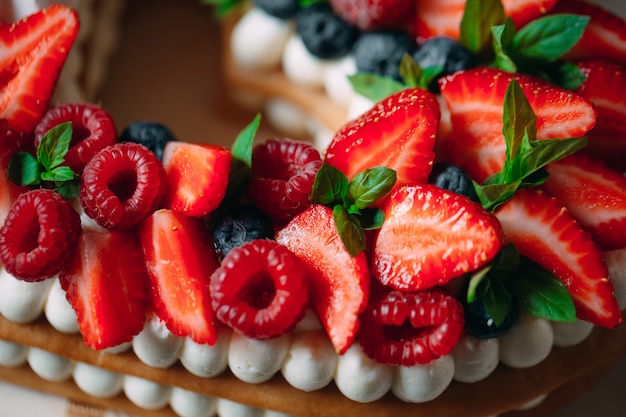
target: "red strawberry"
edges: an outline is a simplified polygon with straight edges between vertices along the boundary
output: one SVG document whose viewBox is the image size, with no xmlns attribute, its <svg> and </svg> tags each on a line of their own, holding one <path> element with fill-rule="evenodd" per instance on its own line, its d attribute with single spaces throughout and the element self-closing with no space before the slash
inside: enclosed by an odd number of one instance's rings
<svg viewBox="0 0 626 417">
<path fill-rule="evenodd" d="M 481 182 L 490 175 L 500 171 L 504 165 L 506 147 L 502 131 L 503 125 L 503 109 L 504 97 L 508 86 L 513 79 L 517 80 L 537 117 L 537 139 L 545 139 L 582 137 L 594 126 L 596 119 L 596 110 L 588 100 L 569 91 L 552 85 L 545 81 L 522 74 L 514 74 L 491 68 L 477 68 L 456 73 L 441 79 L 441 94 L 450 112 L 451 131 L 440 143 L 444 158 L 464 169 L 474 180 Z"/>
<path fill-rule="evenodd" d="M 348 22 L 362 30 L 371 30 L 383 28 L 395 28 L 402 27 L 403 25 L 413 13 L 414 5 L 415 2 L 411 0 L 330 0 L 330 3 L 335 13 L 344 20 Z"/>
<path fill-rule="evenodd" d="M 419 42 L 437 36 L 446 36 L 457 40 L 460 35 L 460 27 L 465 9 L 466 0 L 418 0 L 416 4 L 416 16 L 414 29 Z M 555 6 L 558 0 L 502 0 L 505 15 L 510 17 L 515 25 L 519 28 L 533 20 L 545 14 Z"/>
<path fill-rule="evenodd" d="M 587 77 L 585 81 L 575 92 L 591 101 L 597 109 L 598 117 L 596 125 L 588 134 L 588 146 L 583 151 L 602 160 L 622 171 L 626 171 L 626 125 L 624 121 L 626 117 L 626 96 L 621 92 L 626 91 L 626 70 L 619 65 L 600 60 L 583 61 L 578 65 Z"/>
<path fill-rule="evenodd" d="M 608 278 L 608 270 L 604 260 L 602 250 L 581 227 L 559 201 L 546 193 L 536 189 L 521 189 L 506 203 L 501 206 L 495 213 L 502 226 L 507 239 L 515 244 L 519 253 L 537 263 L 560 279 L 569 291 L 574 301 L 579 318 L 607 328 L 612 328 L 622 322 L 622 317 L 618 303 L 614 296 L 614 289 Z"/>
<path fill-rule="evenodd" d="M 220 146 L 172 141 L 167 143 L 163 155 L 163 163 L 166 173 L 168 187 L 163 201 L 164 207 L 193 216 L 204 216 L 217 208 L 224 197 L 227 189 L 232 153 L 228 150 Z"/>
<path fill-rule="evenodd" d="M 503 234 L 495 217 L 476 203 L 461 195 L 429 184 L 400 187 L 389 195 L 382 207 L 385 214 L 385 220 L 376 239 L 372 257 L 372 276 L 383 284 L 402 291 L 417 291 L 444 284 L 451 280 L 476 269 L 489 262 L 500 251 L 503 241 Z"/>
<path fill-rule="evenodd" d="M 549 176 L 543 187 L 547 192 L 558 199 L 570 211 L 572 215 L 604 250 L 620 249 L 626 247 L 626 177 L 610 168 L 601 162 L 580 154 L 576 154 L 564 159 L 550 164 L 547 168 Z"/>
<path fill-rule="evenodd" d="M 554 13 L 569 13 L 590 16 L 590 21 L 581 39 L 565 57 L 566 59 L 575 60 L 603 59 L 622 65 L 626 65 L 626 23 L 623 18 L 599 5 L 584 0 L 568 0 L 566 1 L 559 1 L 552 11 Z"/>
<path fill-rule="evenodd" d="M 53 5 L 16 23 L 0 23 L 0 49 L 4 52 L 0 58 L 0 118 L 6 118 L 14 130 L 21 132 L 32 132 L 47 108 L 61 69 L 77 35 L 79 26 L 77 13 L 69 7 L 58 5 Z"/>
<path fill-rule="evenodd" d="M 297 215 L 282 229 L 277 233 L 276 240 L 290 249 L 304 264 L 307 270 L 311 287 L 309 292 L 313 307 L 325 328 L 336 351 L 341 354 L 348 349 L 355 337 L 359 326 L 359 316 L 366 307 L 369 293 L 369 273 L 364 252 L 353 258 L 346 250 L 337 231 L 330 208 L 321 205 L 313 204 L 303 212 Z"/>
<path fill-rule="evenodd" d="M 219 264 L 210 236 L 201 220 L 170 210 L 162 209 L 155 212 L 142 222 L 139 229 L 140 236 L 150 281 L 150 288 L 155 311 L 159 318 L 164 321 L 171 332 L 179 336 L 188 336 L 197 343 L 213 345 L 216 341 L 215 315 L 211 305 L 211 298 L 208 290 L 211 274 L 218 268 Z"/>
<path fill-rule="evenodd" d="M 68 300 L 76 312 L 80 330 L 86 344 L 95 349 L 104 349 L 128 342 L 143 329 L 147 299 L 147 274 L 141 246 L 135 233 L 120 231 L 101 232 L 91 231 L 83 231 L 69 264 L 60 274 L 60 281 Z"/>
<path fill-rule="evenodd" d="M 434 146 L 438 130 L 440 114 L 439 105 L 435 96 L 426 90 L 415 88 L 411 88 L 396 93 L 378 103 L 371 109 L 358 118 L 344 125 L 335 135 L 325 154 L 325 163 L 340 169 L 350 180 L 359 172 L 375 166 L 383 166 L 395 170 L 397 175 L 397 185 L 412 183 L 425 183 L 430 173 L 434 157 Z"/>
</svg>

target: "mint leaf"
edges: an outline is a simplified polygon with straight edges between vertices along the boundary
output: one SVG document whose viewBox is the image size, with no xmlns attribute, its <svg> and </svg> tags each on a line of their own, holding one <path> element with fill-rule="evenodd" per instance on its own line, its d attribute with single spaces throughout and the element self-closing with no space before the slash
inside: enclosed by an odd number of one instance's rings
<svg viewBox="0 0 626 417">
<path fill-rule="evenodd" d="M 40 184 L 41 172 L 39 163 L 35 157 L 29 153 L 25 152 L 19 152 L 14 155 L 9 164 L 8 173 L 9 179 L 14 183 L 21 186 L 38 185 Z"/>
<path fill-rule="evenodd" d="M 356 175 L 350 183 L 347 190 L 348 199 L 352 201 L 355 206 L 359 209 L 363 209 L 369 207 L 389 193 L 396 181 L 396 171 L 382 166 L 370 168 Z"/>
<path fill-rule="evenodd" d="M 60 166 L 47 171 L 41 173 L 41 179 L 45 181 L 58 182 L 62 182 L 74 180 L 75 174 L 69 167 L 65 166 Z"/>
<path fill-rule="evenodd" d="M 515 35 L 512 42 L 512 47 L 516 56 L 522 59 L 540 60 L 546 62 L 554 62 L 565 54 L 580 40 L 590 20 L 588 16 L 569 14 L 556 14 L 541 17 L 529 23 L 519 30 Z"/>
<path fill-rule="evenodd" d="M 73 131 L 71 122 L 65 122 L 54 127 L 44 134 L 37 149 L 37 158 L 46 171 L 49 171 L 63 163 L 71 143 Z"/>
<path fill-rule="evenodd" d="M 351 256 L 356 257 L 365 247 L 365 237 L 360 223 L 357 217 L 348 213 L 344 206 L 338 204 L 333 207 L 332 215 L 340 237 L 344 245 Z"/>
<path fill-rule="evenodd" d="M 477 54 L 481 52 L 490 41 L 492 36 L 491 27 L 499 24 L 503 22 L 505 18 L 504 10 L 500 0 L 467 0 L 460 27 L 460 33 L 459 42 L 467 48 L 473 53 Z"/>
<path fill-rule="evenodd" d="M 400 91 L 406 88 L 404 84 L 394 79 L 373 74 L 367 73 L 357 73 L 348 77 L 353 89 L 356 93 L 365 97 L 375 102 L 377 102 L 396 92 Z"/>
<path fill-rule="evenodd" d="M 504 24 L 498 25 L 492 27 L 492 43 L 495 56 L 492 66 L 507 72 L 517 72 L 517 66 L 509 54 L 516 28 L 510 18 L 507 18 Z"/>
<path fill-rule="evenodd" d="M 399 72 L 402 79 L 406 87 L 418 87 L 427 90 L 431 84 L 444 69 L 445 68 L 441 66 L 422 68 L 409 54 L 405 54 L 401 61 Z"/>
</svg>

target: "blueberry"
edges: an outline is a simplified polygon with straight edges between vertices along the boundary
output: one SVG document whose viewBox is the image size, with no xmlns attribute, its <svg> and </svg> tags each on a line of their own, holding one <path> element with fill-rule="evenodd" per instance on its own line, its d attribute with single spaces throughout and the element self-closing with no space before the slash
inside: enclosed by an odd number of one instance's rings
<svg viewBox="0 0 626 417">
<path fill-rule="evenodd" d="M 167 142 L 177 140 L 170 130 L 162 124 L 150 121 L 138 121 L 130 124 L 121 134 L 119 140 L 121 142 L 132 142 L 141 144 L 145 146 L 157 156 L 159 160 L 162 160 L 163 152 L 165 146 Z"/>
<path fill-rule="evenodd" d="M 218 220 L 212 232 L 215 246 L 224 257 L 232 249 L 252 240 L 263 239 L 272 239 L 274 235 L 273 224 L 267 215 L 253 205 L 242 205 L 236 207 Z"/>
<path fill-rule="evenodd" d="M 472 336 L 479 339 L 487 339 L 499 337 L 505 333 L 517 322 L 520 313 L 517 304 L 513 301 L 505 320 L 498 326 L 494 324 L 493 319 L 487 312 L 485 308 L 484 303 L 479 300 L 475 300 L 471 303 L 463 303 L 465 314 L 465 330 Z"/>
<path fill-rule="evenodd" d="M 399 70 L 402 59 L 405 54 L 411 54 L 414 49 L 414 42 L 411 36 L 404 32 L 397 30 L 381 30 L 363 33 L 355 43 L 353 50 L 353 54 L 355 59 L 358 72 L 371 73 L 381 76 L 392 78 L 400 81 L 401 79 Z"/>
<path fill-rule="evenodd" d="M 296 23 L 297 31 L 308 51 L 313 55 L 322 59 L 335 59 L 347 55 L 350 51 L 359 34 L 359 30 L 338 17 L 333 11 L 328 3 L 314 3 L 313 5 L 304 8 L 299 11 L 296 16 Z"/>
<path fill-rule="evenodd" d="M 443 37 L 434 37 L 427 40 L 413 53 L 413 58 L 422 68 L 435 67 L 442 67 L 443 71 L 438 75 L 437 79 L 449 74 L 475 66 L 475 56 L 466 48 L 453 39 L 441 36 Z M 439 88 L 435 79 L 430 87 L 434 91 L 438 92 Z"/>
<path fill-rule="evenodd" d="M 471 179 L 468 174 L 456 165 L 444 163 L 436 163 L 433 167 L 428 182 L 440 188 L 452 191 L 465 196 L 476 202 L 479 202 Z"/>
<path fill-rule="evenodd" d="M 287 20 L 295 16 L 300 9 L 300 0 L 254 0 L 254 5 L 262 10 L 266 13 L 279 19 Z"/>
</svg>

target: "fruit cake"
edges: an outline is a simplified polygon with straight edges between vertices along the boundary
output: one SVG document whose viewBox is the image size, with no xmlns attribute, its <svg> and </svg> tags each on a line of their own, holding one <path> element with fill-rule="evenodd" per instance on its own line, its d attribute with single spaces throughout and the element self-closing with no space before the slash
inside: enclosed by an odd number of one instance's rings
<svg viewBox="0 0 626 417">
<path fill-rule="evenodd" d="M 0 26 L 0 33 L 12 31 L 41 46 L 21 66 L 46 70 L 13 73 L 6 86 L 37 85 L 33 92 L 5 87 L 0 93 L 17 105 L 0 109 L 2 227 L 0 231 L 0 358 L 2 376 L 10 379 L 14 368 L 27 364 L 57 392 L 122 407 L 121 392 L 139 408 L 187 416 L 207 415 L 384 416 L 388 415 L 443 416 L 541 415 L 552 409 L 552 397 L 611 367 L 626 351 L 622 311 L 626 304 L 625 180 L 623 159 L 607 157 L 624 152 L 621 130 L 620 96 L 608 96 L 626 80 L 619 65 L 602 59 L 536 61 L 534 66 L 570 74 L 559 81 L 580 82 L 573 88 L 523 72 L 479 65 L 427 80 L 415 75 L 429 71 L 403 59 L 415 83 L 393 81 L 386 75 L 367 78 L 383 97 L 362 114 L 336 128 L 329 144 L 320 150 L 308 142 L 287 138 L 254 139 L 262 117 L 254 118 L 228 147 L 182 141 L 157 122 L 138 122 L 119 132 L 114 120 L 105 108 L 84 102 L 52 104 L 51 93 L 77 31 L 77 14 L 68 7 L 53 6 L 11 27 Z M 591 6 L 587 14 L 554 14 L 557 28 L 578 30 L 582 40 L 592 24 L 589 14 L 615 19 Z M 514 37 L 498 57 L 508 65 L 522 65 L 516 48 L 527 42 L 500 10 L 502 25 L 491 25 Z"/>
</svg>

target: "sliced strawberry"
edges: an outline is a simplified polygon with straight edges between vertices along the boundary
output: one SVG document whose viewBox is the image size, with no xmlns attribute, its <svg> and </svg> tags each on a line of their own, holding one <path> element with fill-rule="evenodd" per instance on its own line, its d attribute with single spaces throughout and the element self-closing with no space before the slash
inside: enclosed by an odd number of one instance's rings
<svg viewBox="0 0 626 417">
<path fill-rule="evenodd" d="M 550 175 L 543 186 L 547 192 L 558 199 L 570 211 L 572 215 L 604 250 L 620 249 L 626 247 L 626 177 L 602 163 L 584 155 L 576 154 L 550 164 L 547 168 Z"/>
<path fill-rule="evenodd" d="M 590 21 L 581 39 L 564 58 L 574 60 L 604 59 L 622 65 L 626 65 L 626 23 L 622 17 L 606 9 L 602 6 L 591 2 L 580 0 L 569 0 L 565 1 L 559 1 L 552 11 L 554 13 L 568 13 L 589 16 Z"/>
<path fill-rule="evenodd" d="M 437 36 L 446 36 L 457 40 L 460 35 L 460 27 L 465 9 L 466 0 L 418 0 L 416 4 L 416 17 L 414 29 L 419 42 Z M 518 29 L 533 20 L 549 12 L 556 4 L 558 0 L 501 0 L 506 16 L 510 17 Z"/>
<path fill-rule="evenodd" d="M 477 269 L 489 262 L 500 251 L 504 238 L 500 227 L 495 217 L 476 203 L 463 196 L 430 184 L 401 187 L 392 192 L 386 200 L 382 208 L 385 214 L 385 220 L 376 239 L 372 257 L 372 276 L 383 284 L 402 291 L 417 291 L 444 284 L 464 274 Z"/>
<path fill-rule="evenodd" d="M 163 201 L 164 207 L 193 216 L 204 216 L 217 208 L 224 197 L 227 188 L 232 155 L 230 151 L 220 146 L 172 141 L 166 145 L 163 155 L 163 163 L 166 173 L 168 187 Z"/>
<path fill-rule="evenodd" d="M 504 165 L 506 145 L 502 131 L 503 125 L 503 109 L 504 97 L 508 86 L 513 79 L 517 80 L 537 117 L 537 139 L 546 139 L 582 137 L 595 125 L 596 111 L 593 105 L 586 99 L 569 91 L 552 85 L 542 80 L 521 74 L 515 74 L 489 68 L 478 68 L 456 73 L 443 78 L 440 83 L 442 96 L 450 112 L 451 131 L 440 143 L 443 158 L 463 168 L 474 180 L 481 182 L 489 176 L 500 171 Z"/>
<path fill-rule="evenodd" d="M 585 81 L 575 92 L 591 101 L 597 109 L 598 117 L 596 125 L 588 134 L 588 146 L 583 151 L 606 162 L 615 168 L 626 172 L 626 123 L 626 97 L 623 93 L 626 89 L 626 70 L 619 65 L 601 60 L 579 62 L 579 67 L 587 77 Z"/>
<path fill-rule="evenodd" d="M 371 109 L 358 118 L 344 125 L 335 135 L 325 154 L 325 163 L 332 165 L 340 170 L 350 179 L 365 169 L 377 166 L 383 166 L 395 170 L 397 175 L 397 185 L 412 183 L 425 183 L 430 173 L 434 157 L 434 146 L 438 130 L 440 115 L 439 105 L 435 96 L 426 90 L 415 88 L 399 91 L 378 103 Z"/>
<path fill-rule="evenodd" d="M 52 5 L 16 23 L 0 23 L 0 48 L 3 52 L 0 58 L 0 118 L 6 118 L 14 130 L 21 132 L 32 132 L 47 108 L 62 67 L 77 35 L 79 26 L 78 17 L 76 11 L 66 6 Z"/>
<path fill-rule="evenodd" d="M 369 295 L 369 272 L 364 251 L 354 258 L 347 252 L 340 238 L 332 216 L 332 210 L 322 205 L 313 204 L 303 212 L 297 215 L 282 229 L 277 233 L 276 240 L 290 249 L 304 264 L 307 270 L 311 287 L 309 291 L 313 307 L 325 328 L 333 345 L 338 353 L 342 354 L 350 347 L 356 335 L 359 325 L 359 316 L 366 307 Z"/>
<path fill-rule="evenodd" d="M 211 305 L 211 298 L 208 290 L 211 274 L 218 268 L 219 264 L 210 236 L 201 220 L 170 210 L 162 209 L 155 212 L 141 223 L 139 232 L 150 280 L 150 289 L 155 312 L 173 334 L 184 337 L 188 336 L 197 343 L 214 345 L 218 333 L 215 326 L 215 315 Z"/>
<path fill-rule="evenodd" d="M 69 264 L 60 274 L 60 282 L 66 292 L 66 296 L 76 313 L 80 330 L 86 344 L 95 349 L 103 349 L 116 346 L 129 341 L 143 329 L 148 298 L 147 291 L 147 275 L 141 247 L 136 234 L 122 231 L 99 232 L 93 231 L 83 231 Z"/>
<path fill-rule="evenodd" d="M 515 244 L 519 253 L 537 263 L 560 279 L 569 291 L 574 301 L 579 318 L 607 328 L 612 328 L 622 322 L 622 317 L 618 303 L 614 295 L 614 289 L 608 278 L 608 269 L 601 249 L 581 227 L 566 208 L 555 198 L 546 193 L 536 189 L 520 189 L 513 198 L 499 208 L 495 214 L 501 224 L 507 239 Z"/>
<path fill-rule="evenodd" d="M 364 31 L 385 28 L 399 28 L 403 27 L 403 23 L 412 15 L 415 2 L 404 0 L 330 0 L 330 3 L 335 13 L 344 20 Z"/>
</svg>

